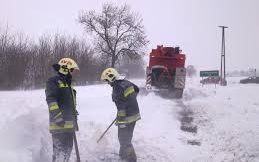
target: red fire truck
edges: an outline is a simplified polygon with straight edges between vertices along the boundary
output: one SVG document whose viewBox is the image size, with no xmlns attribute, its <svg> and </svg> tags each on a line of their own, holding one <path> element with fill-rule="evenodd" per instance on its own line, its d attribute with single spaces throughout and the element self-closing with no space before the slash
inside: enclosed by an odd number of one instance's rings
<svg viewBox="0 0 259 162">
<path fill-rule="evenodd" d="M 183 54 L 179 47 L 169 47 L 157 46 L 157 49 L 152 49 L 151 53 L 150 54 L 149 65 L 147 66 L 146 73 L 146 86 L 147 90 L 152 90 L 165 91 L 165 89 L 168 93 L 168 95 L 174 98 L 182 98 L 185 85 L 186 74 L 185 61 L 185 54 Z"/>
</svg>

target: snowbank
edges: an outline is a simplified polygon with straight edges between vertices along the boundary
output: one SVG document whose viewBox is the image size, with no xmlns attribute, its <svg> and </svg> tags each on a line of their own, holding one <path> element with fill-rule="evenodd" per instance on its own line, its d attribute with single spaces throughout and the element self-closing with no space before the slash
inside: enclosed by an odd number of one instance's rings
<svg viewBox="0 0 259 162">
<path fill-rule="evenodd" d="M 259 161 L 259 120 L 258 116 L 259 112 L 259 101 L 258 96 L 259 88 L 258 84 L 244 85 L 240 85 L 237 79 L 229 80 L 229 85 L 225 87 L 210 85 L 201 86 L 199 83 L 199 78 L 188 79 L 183 100 L 174 100 L 164 99 L 152 93 L 138 96 L 142 120 L 137 123 L 133 139 L 133 143 L 140 162 L 218 162 L 222 161 L 231 162 L 241 162 L 245 161 L 254 162 Z M 0 92 L 0 102 L 2 118 L 0 118 L 0 162 L 42 162 L 51 161 L 52 147 L 51 137 L 48 131 L 48 112 L 45 97 L 44 90 L 37 90 L 33 91 L 16 91 L 8 92 L 4 91 Z M 116 112 L 116 108 L 114 104 L 111 100 L 111 87 L 108 85 L 91 85 L 93 86 L 77 87 L 78 95 L 78 104 L 80 133 L 77 133 L 78 137 L 80 152 L 82 161 L 87 160 L 91 162 L 110 161 L 114 162 L 119 161 L 117 151 L 118 153 L 119 145 L 117 138 L 117 129 L 115 126 L 110 129 L 101 142 L 97 144 L 96 141 L 107 127 L 114 119 Z M 197 133 L 180 130 L 184 123 L 181 119 L 183 118 L 183 112 L 188 112 L 187 116 L 191 125 L 197 128 Z M 133 80 L 139 85 L 144 85 L 143 80 Z M 74 152 L 71 159 L 75 159 Z"/>
</svg>

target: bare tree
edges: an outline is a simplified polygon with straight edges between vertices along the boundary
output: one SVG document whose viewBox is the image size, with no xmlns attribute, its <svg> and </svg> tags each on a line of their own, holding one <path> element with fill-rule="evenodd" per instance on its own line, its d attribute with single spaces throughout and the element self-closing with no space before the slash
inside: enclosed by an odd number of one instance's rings
<svg viewBox="0 0 259 162">
<path fill-rule="evenodd" d="M 145 72 L 144 65 L 145 65 L 143 57 L 141 57 L 135 60 L 128 59 L 126 56 L 125 58 L 121 58 L 118 66 L 119 66 L 120 71 L 118 71 L 126 75 L 127 78 L 144 78 L 145 76 Z"/>
<path fill-rule="evenodd" d="M 140 58 L 137 56 L 144 55 L 145 46 L 149 44 L 144 31 L 144 27 L 142 24 L 142 19 L 139 14 L 131 12 L 130 8 L 126 3 L 122 6 L 116 6 L 111 3 L 107 3 L 103 5 L 102 13 L 96 13 L 94 10 L 83 12 L 79 15 L 79 23 L 82 24 L 86 31 L 90 34 L 94 36 L 96 48 L 95 49 L 99 54 L 100 52 L 103 59 L 110 59 L 111 67 L 114 67 L 116 63 L 121 55 L 126 55 L 132 59 Z"/>
</svg>

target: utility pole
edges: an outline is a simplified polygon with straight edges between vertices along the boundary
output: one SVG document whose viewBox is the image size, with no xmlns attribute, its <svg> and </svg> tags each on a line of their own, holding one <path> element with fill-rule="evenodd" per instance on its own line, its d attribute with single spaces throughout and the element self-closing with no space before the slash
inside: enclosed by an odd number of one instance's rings
<svg viewBox="0 0 259 162">
<path fill-rule="evenodd" d="M 227 85 L 226 76 L 226 67 L 225 60 L 226 62 L 225 53 L 225 28 L 229 28 L 225 26 L 220 26 L 218 27 L 222 28 L 222 40 L 221 55 L 221 64 L 220 83 L 222 86 L 226 86 Z"/>
</svg>

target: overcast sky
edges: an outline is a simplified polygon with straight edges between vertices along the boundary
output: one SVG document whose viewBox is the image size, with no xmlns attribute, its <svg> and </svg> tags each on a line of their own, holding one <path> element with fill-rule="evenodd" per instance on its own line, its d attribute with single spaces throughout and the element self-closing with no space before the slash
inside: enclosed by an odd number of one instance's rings
<svg viewBox="0 0 259 162">
<path fill-rule="evenodd" d="M 158 45 L 172 46 L 179 45 L 187 57 L 187 65 L 192 64 L 201 70 L 220 69 L 221 29 L 217 26 L 224 25 L 229 27 L 226 31 L 226 70 L 236 70 L 252 68 L 257 68 L 259 71 L 259 0 L 127 0 L 115 0 L 111 1 L 105 0 L 0 0 L 0 26 L 8 24 L 13 32 L 23 32 L 36 39 L 41 35 L 45 33 L 54 33 L 58 31 L 62 33 L 67 33 L 71 35 L 84 36 L 82 27 L 78 24 L 76 20 L 80 11 L 93 9 L 100 10 L 103 3 L 108 2 L 113 2 L 118 4 L 122 4 L 126 2 L 130 5 L 132 10 L 142 15 L 143 21 L 150 43 L 148 47 L 148 51 L 154 48 Z"/>
</svg>

